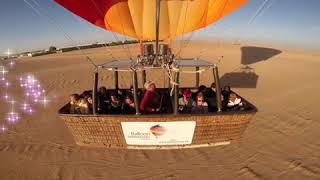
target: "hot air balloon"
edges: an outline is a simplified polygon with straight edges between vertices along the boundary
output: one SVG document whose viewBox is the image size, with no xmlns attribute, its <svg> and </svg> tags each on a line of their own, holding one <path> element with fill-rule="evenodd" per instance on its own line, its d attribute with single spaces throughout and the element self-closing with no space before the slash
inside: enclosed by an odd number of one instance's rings
<svg viewBox="0 0 320 180">
<path fill-rule="evenodd" d="M 82 18 L 92 24 L 111 32 L 127 36 L 139 40 L 143 47 L 141 52 L 135 60 L 117 60 L 98 65 L 94 70 L 93 90 L 93 114 L 70 114 L 70 104 L 67 104 L 59 110 L 60 117 L 64 120 L 74 137 L 75 141 L 78 145 L 97 147 L 137 148 L 141 149 L 148 148 L 173 148 L 198 147 L 227 144 L 240 138 L 250 121 L 257 111 L 256 107 L 241 97 L 245 108 L 226 112 L 221 97 L 221 90 L 217 64 L 194 58 L 182 59 L 176 58 L 170 48 L 170 42 L 177 37 L 200 29 L 218 21 L 239 8 L 247 2 L 247 0 L 54 0 L 67 10 Z M 114 71 L 115 81 L 115 90 L 118 91 L 118 71 L 132 71 L 132 89 L 136 114 L 101 114 L 97 109 L 98 99 L 98 69 Z M 205 113 L 199 114 L 179 112 L 178 102 L 179 94 L 179 77 L 183 67 L 195 67 L 196 80 L 194 89 L 199 87 L 199 73 L 205 70 L 212 69 L 215 85 L 215 106 Z M 171 87 L 158 89 L 161 96 L 160 104 L 158 113 L 149 113 L 141 112 L 139 105 L 140 99 L 138 93 L 144 90 L 138 87 L 138 72 L 142 72 L 142 83 L 146 82 L 145 70 L 164 69 L 171 74 Z M 171 144 L 150 144 L 146 145 L 142 143 L 148 140 L 148 135 L 143 132 L 150 130 L 146 126 L 151 122 L 156 123 L 176 122 L 179 126 L 173 127 L 181 130 L 172 132 L 181 134 L 172 134 Z M 185 127 L 187 122 L 195 122 L 195 129 Z M 154 127 L 151 132 L 161 134 L 163 129 Z M 137 123 L 142 125 L 131 127 L 123 127 L 128 123 Z M 134 140 L 135 144 L 128 144 L 128 140 Z M 185 134 L 193 139 L 183 139 Z M 182 139 L 174 140 L 175 135 Z"/>
</svg>

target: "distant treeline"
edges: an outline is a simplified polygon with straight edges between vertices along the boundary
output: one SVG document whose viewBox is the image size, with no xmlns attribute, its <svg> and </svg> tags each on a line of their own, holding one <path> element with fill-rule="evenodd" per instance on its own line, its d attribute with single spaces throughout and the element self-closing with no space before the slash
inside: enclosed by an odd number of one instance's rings
<svg viewBox="0 0 320 180">
<path fill-rule="evenodd" d="M 67 47 L 56 49 L 56 52 L 60 53 L 72 51 L 77 50 L 81 50 L 95 48 L 103 47 L 108 46 L 114 46 L 128 44 L 134 44 L 139 42 L 136 40 L 126 40 L 124 41 L 119 41 L 107 43 L 97 43 L 85 45 L 74 46 L 72 47 Z"/>
<path fill-rule="evenodd" d="M 127 40 L 123 41 L 118 41 L 106 43 L 96 43 L 84 45 L 74 46 L 67 47 L 57 48 L 53 46 L 46 50 L 42 50 L 19 53 L 11 57 L 25 57 L 27 56 L 32 57 L 39 56 L 56 53 L 61 53 L 73 51 L 78 50 L 82 50 L 87 49 L 104 47 L 109 46 L 115 46 L 127 44 L 135 44 L 139 42 L 140 41 L 134 40 Z M 7 57 L 3 57 L 4 60 Z"/>
</svg>

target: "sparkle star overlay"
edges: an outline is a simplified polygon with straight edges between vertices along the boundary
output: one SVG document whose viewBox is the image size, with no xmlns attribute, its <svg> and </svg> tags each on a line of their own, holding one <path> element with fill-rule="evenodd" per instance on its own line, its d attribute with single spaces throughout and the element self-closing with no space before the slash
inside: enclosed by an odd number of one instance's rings
<svg viewBox="0 0 320 180">
<path fill-rule="evenodd" d="M 5 115 L 4 119 L 0 120 L 0 133 L 5 133 L 9 129 L 11 125 L 18 123 L 22 119 L 22 115 L 27 116 L 32 116 L 36 112 L 36 108 L 39 108 L 39 104 L 43 107 L 47 107 L 51 100 L 45 95 L 46 91 L 42 86 L 39 80 L 32 74 L 22 75 L 14 81 L 10 81 L 8 77 L 10 73 L 10 69 L 15 68 L 16 63 L 15 59 L 10 59 L 1 62 L 0 67 L 0 86 L 1 104 L 4 103 L 6 104 L 8 111 Z M 22 89 L 22 94 L 17 94 L 17 96 L 10 93 L 13 89 L 18 87 Z"/>
</svg>

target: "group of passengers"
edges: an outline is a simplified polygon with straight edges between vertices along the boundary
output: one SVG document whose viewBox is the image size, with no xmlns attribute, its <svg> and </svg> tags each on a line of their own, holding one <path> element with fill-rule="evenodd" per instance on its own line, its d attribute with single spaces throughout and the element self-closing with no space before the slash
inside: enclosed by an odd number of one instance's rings
<svg viewBox="0 0 320 180">
<path fill-rule="evenodd" d="M 194 93 L 192 93 L 190 89 L 182 89 L 180 93 L 182 97 L 179 98 L 179 102 L 178 103 L 179 107 L 179 111 L 183 113 L 192 113 L 201 114 L 209 112 L 214 112 L 218 110 L 217 106 L 215 86 L 215 82 L 214 84 L 213 82 L 209 88 L 203 85 L 199 86 L 198 90 Z M 236 94 L 232 92 L 230 86 L 226 86 L 222 89 L 221 93 L 221 97 L 222 105 L 224 111 L 241 110 L 245 109 L 244 108 L 244 104 L 241 99 L 241 98 L 236 95 Z"/>
<path fill-rule="evenodd" d="M 217 111 L 216 96 L 215 85 L 213 82 L 209 88 L 203 85 L 198 88 L 196 92 L 193 92 L 189 89 L 180 89 L 178 103 L 178 109 L 180 113 L 188 113 L 203 114 Z M 136 113 L 136 105 L 133 96 L 133 89 L 114 91 L 110 92 L 104 87 L 100 87 L 97 94 L 97 109 L 99 114 L 132 114 Z M 173 108 L 169 107 L 172 103 L 166 103 L 167 97 L 156 90 L 156 84 L 152 81 L 147 81 L 144 86 L 145 90 L 144 94 L 140 89 L 137 94 L 137 96 L 141 102 L 138 107 L 142 113 L 147 114 L 173 112 L 168 110 Z M 70 95 L 70 114 L 89 114 L 93 113 L 93 100 L 91 91 L 85 91 L 82 95 L 74 94 Z M 244 103 L 242 101 L 236 94 L 231 91 L 230 86 L 225 86 L 221 92 L 221 98 L 223 110 L 227 111 L 234 110 L 243 110 Z"/>
<path fill-rule="evenodd" d="M 97 109 L 99 114 L 122 114 L 120 113 L 128 114 L 132 114 L 136 112 L 135 109 L 135 105 L 132 94 L 130 93 L 125 92 L 121 91 L 117 92 L 113 92 L 109 93 L 105 87 L 100 87 L 98 91 L 98 95 L 97 100 L 98 98 Z M 70 97 L 70 113 L 73 114 L 92 114 L 93 112 L 93 106 L 92 91 L 85 91 L 82 95 L 76 94 L 72 94 Z"/>
</svg>

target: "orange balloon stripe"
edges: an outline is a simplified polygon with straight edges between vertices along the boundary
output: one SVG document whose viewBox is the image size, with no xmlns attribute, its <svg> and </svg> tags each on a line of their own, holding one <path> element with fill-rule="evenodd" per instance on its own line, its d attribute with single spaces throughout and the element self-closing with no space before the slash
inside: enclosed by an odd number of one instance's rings
<svg viewBox="0 0 320 180">
<path fill-rule="evenodd" d="M 156 0 L 75 0 L 54 0 L 58 3 L 70 11 L 83 18 L 89 22 L 95 25 L 111 31 L 142 40 L 155 40 L 156 6 Z M 161 0 L 160 25 L 160 40 L 172 39 L 180 35 L 194 31 L 207 26 L 219 20 L 237 9 L 249 0 Z"/>
</svg>

